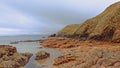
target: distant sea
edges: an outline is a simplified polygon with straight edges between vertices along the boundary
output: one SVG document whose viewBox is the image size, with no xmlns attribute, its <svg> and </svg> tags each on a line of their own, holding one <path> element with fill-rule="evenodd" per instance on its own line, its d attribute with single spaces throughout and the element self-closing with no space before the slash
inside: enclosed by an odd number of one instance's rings
<svg viewBox="0 0 120 68">
<path fill-rule="evenodd" d="M 28 40 L 38 40 L 42 38 L 43 37 L 47 37 L 49 35 L 16 35 L 14 36 L 0 36 L 0 44 L 4 44 L 5 42 L 5 44 L 11 42 L 11 41 L 15 41 Z"/>
<path fill-rule="evenodd" d="M 45 47 L 41 48 L 39 47 L 43 47 L 39 44 L 41 43 L 37 41 L 38 42 L 20 42 L 17 44 L 10 44 L 10 42 L 17 41 L 32 40 L 39 40 L 43 38 L 41 37 L 46 37 L 49 35 L 17 35 L 15 36 L 0 36 L 0 45 L 9 45 L 14 46 L 18 49 L 16 50 L 21 53 L 28 52 L 32 53 L 33 55 L 29 62 L 25 67 L 26 68 L 52 68 L 50 67 L 51 65 L 53 60 L 57 57 L 61 55 L 61 53 L 57 50 L 50 48 L 43 48 Z M 35 54 L 39 51 L 40 51 L 43 50 L 49 53 L 50 53 L 50 59 L 49 60 L 42 64 L 37 63 L 34 59 L 35 59 Z"/>
</svg>

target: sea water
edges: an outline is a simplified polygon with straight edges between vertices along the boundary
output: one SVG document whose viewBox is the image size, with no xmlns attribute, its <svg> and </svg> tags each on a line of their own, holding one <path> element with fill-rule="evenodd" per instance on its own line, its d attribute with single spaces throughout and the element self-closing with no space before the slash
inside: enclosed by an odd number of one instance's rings
<svg viewBox="0 0 120 68">
<path fill-rule="evenodd" d="M 40 45 L 40 42 L 36 41 L 38 42 L 20 42 L 17 44 L 10 44 L 10 42 L 17 41 L 32 40 L 39 40 L 43 37 L 46 37 L 42 35 L 21 35 L 19 36 L 0 36 L 0 45 L 8 45 L 15 46 L 16 47 L 18 52 L 21 53 L 29 52 L 33 54 L 33 55 L 30 59 L 30 61 L 23 67 L 26 68 L 51 68 L 51 66 L 53 62 L 53 60 L 57 57 L 61 55 L 60 51 L 56 50 L 52 48 L 45 48 Z M 49 53 L 50 53 L 50 58 L 45 62 L 41 64 L 40 65 L 37 61 L 33 60 L 35 59 L 35 54 L 39 51 L 40 51 L 43 50 Z"/>
</svg>

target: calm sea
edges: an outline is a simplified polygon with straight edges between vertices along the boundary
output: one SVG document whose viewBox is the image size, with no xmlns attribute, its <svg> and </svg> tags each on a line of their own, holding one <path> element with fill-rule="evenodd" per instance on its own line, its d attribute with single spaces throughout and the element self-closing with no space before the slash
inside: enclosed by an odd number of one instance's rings
<svg viewBox="0 0 120 68">
<path fill-rule="evenodd" d="M 39 48 L 43 46 L 40 45 L 40 42 L 21 42 L 17 44 L 10 44 L 10 42 L 15 41 L 19 41 L 23 40 L 21 41 L 28 40 L 39 40 L 43 37 L 48 37 L 45 35 L 21 35 L 19 36 L 0 36 L 0 45 L 6 44 L 9 45 L 14 46 L 18 49 L 16 50 L 21 53 L 28 52 L 32 53 L 33 55 L 30 60 L 28 64 L 27 62 L 27 65 L 23 68 L 51 68 L 51 64 L 52 64 L 54 59 L 60 55 L 62 54 L 57 50 L 50 48 L 43 48 L 45 47 L 41 48 Z M 49 53 L 50 53 L 50 58 L 45 62 L 40 64 L 34 60 L 35 58 L 35 54 L 39 51 L 40 51 L 43 50 Z"/>
</svg>

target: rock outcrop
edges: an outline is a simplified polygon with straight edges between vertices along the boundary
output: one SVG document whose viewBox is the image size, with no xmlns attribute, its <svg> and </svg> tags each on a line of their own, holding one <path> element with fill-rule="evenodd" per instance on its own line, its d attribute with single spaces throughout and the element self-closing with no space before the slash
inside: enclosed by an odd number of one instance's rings
<svg viewBox="0 0 120 68">
<path fill-rule="evenodd" d="M 63 64 L 68 63 L 71 61 L 75 61 L 77 57 L 77 56 L 72 55 L 70 54 L 66 54 L 68 55 L 61 56 L 55 59 L 53 65 L 56 66 Z"/>
<path fill-rule="evenodd" d="M 103 12 L 97 16 L 90 19 L 81 24 L 75 25 L 77 24 L 73 25 L 69 25 L 64 28 L 55 35 L 59 36 L 65 36 L 72 37 L 76 37 L 80 39 L 87 39 L 85 40 L 89 39 L 109 41 L 116 42 L 120 42 L 120 2 L 116 2 L 118 3 L 113 4 L 110 6 Z"/>
<path fill-rule="evenodd" d="M 32 55 L 31 53 L 18 53 L 16 47 L 11 46 L 7 45 L 0 45 L 0 68 L 18 68 L 23 66 L 27 64 L 29 60 Z"/>
<path fill-rule="evenodd" d="M 0 45 L 0 58 L 4 56 L 5 55 L 10 56 L 17 52 L 17 51 L 16 47 L 11 46 L 7 45 Z"/>
<path fill-rule="evenodd" d="M 82 47 L 76 48 L 65 50 L 65 52 L 62 50 L 63 51 L 65 55 L 64 55 L 61 57 L 56 58 L 53 64 L 53 68 L 120 68 L 120 46 L 115 46 L 109 47 L 109 46 L 107 47 Z"/>
<path fill-rule="evenodd" d="M 115 43 L 103 41 L 93 41 L 89 40 L 85 41 L 81 41 L 78 39 L 67 38 L 61 37 L 50 37 L 46 39 L 44 39 L 41 43 L 41 45 L 45 47 L 56 48 L 62 48 L 60 49 L 65 48 L 70 48 L 82 46 L 120 46 L 120 44 L 119 43 Z"/>
<path fill-rule="evenodd" d="M 50 57 L 50 54 L 44 51 L 40 51 L 36 53 L 35 61 L 36 60 L 42 60 L 47 58 Z"/>
<path fill-rule="evenodd" d="M 80 46 L 80 41 L 78 40 L 68 38 L 58 37 L 50 37 L 46 39 L 45 39 L 41 42 L 41 46 L 42 45 L 45 47 L 58 48 L 68 48 Z"/>
</svg>

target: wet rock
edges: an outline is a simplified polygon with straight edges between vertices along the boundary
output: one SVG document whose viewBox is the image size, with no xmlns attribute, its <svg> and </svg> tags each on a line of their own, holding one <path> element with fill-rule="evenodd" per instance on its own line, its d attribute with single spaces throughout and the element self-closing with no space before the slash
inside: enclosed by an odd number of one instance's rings
<svg viewBox="0 0 120 68">
<path fill-rule="evenodd" d="M 41 51 L 37 52 L 35 59 L 36 60 L 40 60 L 50 57 L 50 54 L 44 51 Z"/>
</svg>

